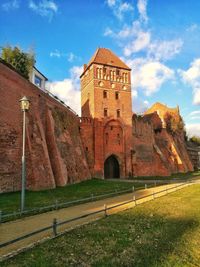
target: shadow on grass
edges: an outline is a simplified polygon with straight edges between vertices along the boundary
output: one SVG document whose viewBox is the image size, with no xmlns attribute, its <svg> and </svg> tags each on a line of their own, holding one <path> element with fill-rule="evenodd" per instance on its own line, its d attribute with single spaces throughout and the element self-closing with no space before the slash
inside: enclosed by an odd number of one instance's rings
<svg viewBox="0 0 200 267">
<path fill-rule="evenodd" d="M 31 250 L 21 254 L 16 257 L 1 264 L 0 266 L 78 266 L 116 266 L 135 266 L 139 267 L 172 266 L 176 265 L 162 265 L 168 260 L 168 256 L 176 249 L 178 248 L 176 262 L 180 262 L 180 266 L 188 266 L 186 261 L 182 264 L 184 260 L 183 254 L 185 253 L 184 246 L 187 246 L 187 243 L 182 241 L 184 233 L 191 233 L 199 226 L 199 222 L 190 218 L 167 218 L 147 211 L 143 212 L 136 210 L 135 212 L 131 211 L 124 212 L 120 214 L 113 215 L 94 223 L 83 226 L 55 239 L 45 243 Z"/>
</svg>

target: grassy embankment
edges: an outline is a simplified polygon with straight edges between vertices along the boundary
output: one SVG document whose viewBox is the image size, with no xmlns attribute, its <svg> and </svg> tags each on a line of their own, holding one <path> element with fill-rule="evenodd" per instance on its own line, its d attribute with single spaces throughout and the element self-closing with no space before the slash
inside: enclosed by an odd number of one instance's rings
<svg viewBox="0 0 200 267">
<path fill-rule="evenodd" d="M 200 185 L 193 185 L 189 187 L 150 202 L 145 203 L 134 208 L 105 218 L 73 230 L 57 238 L 42 244 L 7 261 L 0 264 L 0 266 L 10 266 L 21 267 L 25 266 L 34 267 L 41 266 L 45 267 L 62 266 L 111 266 L 120 267 L 124 266 L 151 267 L 200 267 Z"/>
<path fill-rule="evenodd" d="M 143 186 L 145 185 L 132 182 L 122 182 L 96 179 L 92 179 L 75 184 L 64 186 L 66 187 L 59 187 L 55 189 L 39 191 L 27 191 L 25 196 L 25 200 L 26 208 L 28 209 L 50 205 L 56 204 L 56 200 L 59 203 L 71 201 L 84 198 L 91 197 L 92 194 L 97 195 L 109 193 L 117 191 L 122 191 L 127 189 L 131 189 L 134 184 L 135 188 Z M 6 193 L 0 194 L 0 209 L 4 212 L 9 212 L 16 211 L 20 209 L 20 200 L 21 192 L 13 192 L 11 193 Z"/>
<path fill-rule="evenodd" d="M 26 209 L 31 209 L 33 208 L 46 206 L 55 204 L 56 202 L 61 203 L 89 197 L 93 194 L 94 196 L 111 192 L 120 191 L 128 189 L 132 189 L 133 184 L 136 189 L 144 186 L 145 182 L 143 183 L 126 182 L 116 181 L 103 180 L 99 179 L 93 179 L 91 180 L 85 181 L 75 184 L 57 188 L 49 190 L 37 191 L 26 191 L 25 201 Z M 20 207 L 20 200 L 21 192 L 13 192 L 11 193 L 6 193 L 0 194 L 0 210 L 4 213 L 19 211 Z M 139 177 L 136 179 L 143 180 L 147 179 L 156 180 L 162 179 L 167 180 L 175 178 L 186 180 L 200 176 L 200 171 L 198 172 L 193 172 L 185 174 L 179 174 L 173 175 L 169 177 Z"/>
</svg>

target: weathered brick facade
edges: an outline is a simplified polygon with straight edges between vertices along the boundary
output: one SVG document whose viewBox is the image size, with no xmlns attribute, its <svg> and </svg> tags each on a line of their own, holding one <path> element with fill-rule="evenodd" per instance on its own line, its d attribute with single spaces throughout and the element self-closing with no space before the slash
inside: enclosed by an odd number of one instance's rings
<svg viewBox="0 0 200 267">
<path fill-rule="evenodd" d="M 81 76 L 81 91 L 82 107 L 81 134 L 88 160 L 90 169 L 93 176 L 102 177 L 111 177 L 115 174 L 117 177 L 140 176 L 150 176 L 157 175 L 166 176 L 174 173 L 191 171 L 193 168 L 186 149 L 183 132 L 179 132 L 174 135 L 169 134 L 164 126 L 164 117 L 167 112 L 180 119 L 179 108 L 171 109 L 164 105 L 157 103 L 142 116 L 132 115 L 131 98 L 131 69 L 127 66 L 109 50 L 104 48 L 98 48 L 94 55 L 88 64 L 84 66 L 84 70 Z M 119 172 L 113 172 L 115 168 L 119 168 Z"/>
<path fill-rule="evenodd" d="M 30 110 L 26 115 L 27 120 L 26 129 L 27 187 L 33 190 L 52 188 L 80 181 L 91 177 L 81 140 L 79 130 L 79 117 L 66 107 L 19 75 L 17 72 L 0 62 L 0 156 L 0 192 L 13 191 L 19 190 L 21 185 L 21 166 L 22 144 L 22 113 L 19 106 L 19 100 L 25 95 L 30 99 L 31 103 Z"/>
<path fill-rule="evenodd" d="M 132 113 L 131 86 L 131 69 L 109 50 L 100 48 L 96 52 L 90 62 L 84 66 L 84 70 L 81 76 L 81 93 L 82 117 L 80 118 L 71 110 L 52 97 L 29 82 L 8 66 L 0 61 L 0 192 L 16 191 L 20 189 L 21 183 L 22 115 L 19 105 L 19 100 L 25 95 L 31 100 L 31 111 L 27 112 L 26 137 L 27 181 L 27 189 L 35 190 L 51 188 L 76 182 L 93 177 L 101 178 L 139 176 L 161 175 L 165 176 L 174 173 L 192 171 L 193 167 L 187 153 L 183 132 L 179 131 L 172 136 L 163 125 L 163 120 L 165 112 L 171 112 L 173 116 L 179 116 L 179 109 L 171 109 L 157 102 L 143 117 Z"/>
</svg>

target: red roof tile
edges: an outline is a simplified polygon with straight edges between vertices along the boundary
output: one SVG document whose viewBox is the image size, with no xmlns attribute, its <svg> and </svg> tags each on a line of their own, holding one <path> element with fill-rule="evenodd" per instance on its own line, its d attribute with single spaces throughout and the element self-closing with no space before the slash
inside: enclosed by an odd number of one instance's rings
<svg viewBox="0 0 200 267">
<path fill-rule="evenodd" d="M 90 60 L 83 72 L 84 73 L 89 66 L 94 63 L 105 65 L 107 65 L 115 67 L 121 68 L 129 70 L 131 70 L 125 63 L 110 50 L 106 48 L 98 48 L 93 56 Z"/>
</svg>

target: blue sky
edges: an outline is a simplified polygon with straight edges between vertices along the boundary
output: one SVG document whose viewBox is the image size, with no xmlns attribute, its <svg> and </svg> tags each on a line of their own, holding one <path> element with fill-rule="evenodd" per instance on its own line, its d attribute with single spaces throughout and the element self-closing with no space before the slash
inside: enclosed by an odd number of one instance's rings
<svg viewBox="0 0 200 267">
<path fill-rule="evenodd" d="M 110 49 L 127 63 L 132 69 L 132 81 L 133 111 L 140 113 L 157 101 L 164 103 L 172 107 L 178 105 L 189 133 L 200 135 L 200 18 L 199 14 L 200 6 L 200 1 L 192 0 L 96 0 L 0 0 L 0 45 L 19 45 L 23 50 L 34 49 L 36 56 L 36 67 L 49 78 L 48 89 L 61 98 L 76 111 L 80 113 L 80 94 L 79 77 L 83 64 L 87 63 L 98 47 L 105 47 Z"/>
</svg>

